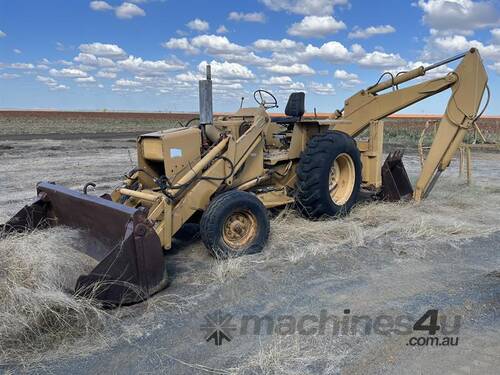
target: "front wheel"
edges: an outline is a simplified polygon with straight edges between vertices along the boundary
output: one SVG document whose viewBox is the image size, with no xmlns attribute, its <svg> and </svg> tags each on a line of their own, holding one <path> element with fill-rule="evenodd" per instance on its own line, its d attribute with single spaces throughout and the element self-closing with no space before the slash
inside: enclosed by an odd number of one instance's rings
<svg viewBox="0 0 500 375">
<path fill-rule="evenodd" d="M 212 255 L 219 258 L 225 258 L 261 252 L 269 237 L 270 225 L 267 210 L 259 199 L 253 194 L 237 190 L 232 190 L 222 194 L 214 199 L 203 214 L 200 223 L 200 234 L 203 242 Z"/>
<path fill-rule="evenodd" d="M 311 218 L 331 217 L 343 215 L 349 212 L 356 202 L 361 183 L 361 172 L 362 168 L 359 151 L 353 138 L 344 133 L 337 131 L 330 131 L 312 138 L 302 156 L 297 169 L 297 198 L 299 209 L 307 216 Z"/>
</svg>

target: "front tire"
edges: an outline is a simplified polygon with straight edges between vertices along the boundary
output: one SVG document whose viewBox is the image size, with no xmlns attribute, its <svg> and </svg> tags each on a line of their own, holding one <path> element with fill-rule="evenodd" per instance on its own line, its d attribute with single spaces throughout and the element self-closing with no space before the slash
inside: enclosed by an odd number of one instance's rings
<svg viewBox="0 0 500 375">
<path fill-rule="evenodd" d="M 302 156 L 297 169 L 297 200 L 299 208 L 303 214 L 310 218 L 333 217 L 346 215 L 356 203 L 361 183 L 361 174 L 362 166 L 359 151 L 353 138 L 342 132 L 336 131 L 330 131 L 314 137 L 310 140 L 306 150 Z"/>
<path fill-rule="evenodd" d="M 232 190 L 222 194 L 214 199 L 203 214 L 200 223 L 200 234 L 203 242 L 211 254 L 218 258 L 227 258 L 256 253 L 262 251 L 269 237 L 270 225 L 267 210 L 259 199 L 253 194 L 237 190 Z"/>
</svg>

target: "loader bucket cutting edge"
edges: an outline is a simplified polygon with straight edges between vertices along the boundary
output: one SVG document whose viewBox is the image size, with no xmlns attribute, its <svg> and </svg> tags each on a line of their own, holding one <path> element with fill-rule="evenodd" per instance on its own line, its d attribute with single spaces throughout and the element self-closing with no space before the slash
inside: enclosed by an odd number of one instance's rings
<svg viewBox="0 0 500 375">
<path fill-rule="evenodd" d="M 382 167 L 382 199 L 389 201 L 397 201 L 403 199 L 411 199 L 413 193 L 413 189 L 402 160 L 403 156 L 403 151 L 396 151 L 389 154 Z"/>
<path fill-rule="evenodd" d="M 89 274 L 79 276 L 74 290 L 75 295 L 96 298 L 107 305 L 128 304 L 143 301 L 166 286 L 167 279 L 161 242 L 154 229 L 148 221 L 145 209 L 137 209 L 116 203 L 104 198 L 83 194 L 52 183 L 42 182 L 37 185 L 38 197 L 33 204 L 26 206 L 4 225 L 0 227 L 4 236 L 10 233 L 62 225 L 84 231 L 89 237 L 88 246 L 80 250 L 99 262 Z"/>
</svg>

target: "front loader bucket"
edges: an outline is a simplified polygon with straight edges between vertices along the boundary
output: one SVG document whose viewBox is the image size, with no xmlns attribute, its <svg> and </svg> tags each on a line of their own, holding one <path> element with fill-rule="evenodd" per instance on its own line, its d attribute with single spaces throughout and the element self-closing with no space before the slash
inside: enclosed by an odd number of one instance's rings
<svg viewBox="0 0 500 375">
<path fill-rule="evenodd" d="M 167 280 L 161 242 L 152 226 L 148 221 L 145 209 L 137 209 L 116 203 L 104 197 L 99 197 L 83 194 L 52 183 L 42 182 L 37 185 L 38 197 L 34 203 L 25 207 L 4 225 L 0 229 L 3 235 L 52 226 L 62 225 L 81 230 L 89 236 L 89 241 L 82 251 L 99 262 L 91 272 L 78 278 L 74 291 L 76 295 L 95 298 L 109 305 L 128 304 L 142 301 L 166 286 Z"/>
<path fill-rule="evenodd" d="M 387 158 L 382 167 L 382 199 L 390 201 L 397 201 L 403 199 L 408 199 L 412 197 L 413 189 L 402 161 L 403 153 L 402 151 L 396 151 L 393 153 L 389 153 Z"/>
</svg>

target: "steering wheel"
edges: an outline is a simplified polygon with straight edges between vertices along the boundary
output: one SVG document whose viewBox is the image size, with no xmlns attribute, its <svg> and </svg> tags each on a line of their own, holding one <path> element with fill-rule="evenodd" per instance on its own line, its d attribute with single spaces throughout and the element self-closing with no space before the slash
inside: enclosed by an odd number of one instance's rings
<svg viewBox="0 0 500 375">
<path fill-rule="evenodd" d="M 265 109 L 278 108 L 278 105 L 276 97 L 271 93 L 265 90 L 260 89 L 255 91 L 253 95 L 255 100 L 259 105 L 264 107 Z M 270 99 L 269 101 L 265 100 L 266 96 Z"/>
</svg>

